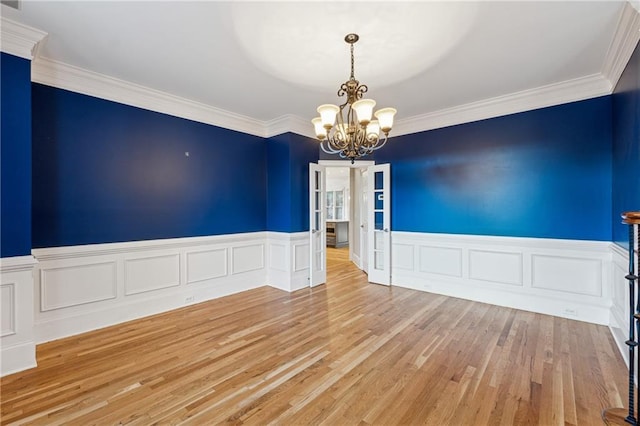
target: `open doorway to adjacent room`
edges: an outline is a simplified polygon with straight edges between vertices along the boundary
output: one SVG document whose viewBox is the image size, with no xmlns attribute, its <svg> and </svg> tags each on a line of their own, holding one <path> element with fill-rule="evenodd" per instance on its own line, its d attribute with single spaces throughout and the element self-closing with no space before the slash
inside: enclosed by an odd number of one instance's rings
<svg viewBox="0 0 640 426">
<path fill-rule="evenodd" d="M 367 203 L 367 167 L 375 163 L 371 161 L 360 161 L 352 165 L 349 161 L 321 161 L 320 164 L 326 166 L 326 198 L 325 202 L 326 232 L 326 245 L 327 273 L 330 274 L 336 268 L 344 267 L 346 263 L 351 263 L 367 274 L 367 232 L 368 228 Z"/>
</svg>

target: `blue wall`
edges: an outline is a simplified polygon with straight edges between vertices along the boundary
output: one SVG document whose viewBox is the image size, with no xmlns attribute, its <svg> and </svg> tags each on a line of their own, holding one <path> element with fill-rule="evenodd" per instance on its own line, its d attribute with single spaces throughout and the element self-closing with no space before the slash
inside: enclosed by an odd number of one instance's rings
<svg viewBox="0 0 640 426">
<path fill-rule="evenodd" d="M 0 61 L 0 109 L 1 113 L 0 154 L 0 257 L 31 255 L 31 100 L 30 61 L 1 52 Z"/>
<path fill-rule="evenodd" d="M 291 229 L 291 219 L 290 215 L 291 201 L 291 191 L 290 152 L 290 134 L 286 133 L 268 139 L 266 144 L 267 146 L 267 192 L 266 225 L 268 231 L 287 232 Z"/>
<path fill-rule="evenodd" d="M 319 154 L 317 142 L 313 139 L 291 133 L 287 133 L 267 139 L 267 227 L 268 231 L 287 232 L 301 232 L 309 229 L 308 169 L 308 162 L 317 162 Z"/>
<path fill-rule="evenodd" d="M 308 229 L 308 163 L 321 157 L 315 140 L 289 133 L 266 140 L 236 132 L 37 84 L 16 91 L 19 99 L 11 98 L 5 79 L 17 74 L 28 80 L 28 61 L 9 59 L 17 64 L 22 63 L 22 71 L 3 60 L 3 104 L 17 105 L 29 115 L 29 99 L 24 94 L 32 90 L 33 142 L 33 202 L 29 203 L 29 164 L 9 160 L 14 153 L 6 154 L 7 147 L 28 149 L 30 144 L 6 145 L 8 127 L 3 126 L 3 198 L 3 257 L 9 256 L 7 238 L 23 244 L 10 253 L 29 254 L 29 217 L 32 210 L 33 247 L 43 247 L 222 234 L 266 230 L 297 233 Z M 638 163 L 638 55 L 637 50 L 616 90 L 615 95 L 394 138 L 376 155 L 376 162 L 392 164 L 392 229 L 404 231 L 599 240 L 610 241 L 613 233 L 617 241 L 627 236 L 625 228 L 616 224 L 620 210 L 637 208 L 639 183 L 628 165 Z M 13 216 L 5 210 L 11 192 L 26 210 Z M 4 189 L 7 182 L 20 182 L 23 189 Z M 3 108 L 3 123 L 15 122 L 4 116 L 17 108 Z M 11 237 L 11 232 L 21 229 L 21 237 Z M 23 173 L 21 177 L 4 177 L 8 173 Z"/>
<path fill-rule="evenodd" d="M 615 88 L 613 96 L 613 201 L 612 205 L 613 225 L 613 241 L 627 248 L 629 244 L 628 226 L 620 224 L 620 213 L 627 211 L 640 211 L 640 44 L 635 50 Z"/>
<path fill-rule="evenodd" d="M 266 146 L 262 138 L 33 83 L 33 248 L 44 247 L 237 233 L 266 230 Z"/>
<path fill-rule="evenodd" d="M 552 107 L 390 139 L 385 147 L 376 153 L 377 163 L 391 162 L 392 201 L 392 230 L 400 231 L 530 237 L 609 241 L 611 237 L 611 100 L 609 96 Z"/>
</svg>

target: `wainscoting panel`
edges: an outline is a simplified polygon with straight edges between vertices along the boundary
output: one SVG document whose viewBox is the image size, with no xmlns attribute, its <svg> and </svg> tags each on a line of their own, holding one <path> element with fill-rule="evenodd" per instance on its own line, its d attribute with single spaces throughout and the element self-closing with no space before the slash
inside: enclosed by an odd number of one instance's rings
<svg viewBox="0 0 640 426">
<path fill-rule="evenodd" d="M 227 248 L 213 250 L 190 252 L 186 253 L 187 273 L 187 284 L 220 278 L 228 275 L 227 263 L 228 264 Z"/>
<path fill-rule="evenodd" d="M 270 260 L 269 267 L 274 270 L 283 271 L 287 272 L 287 263 L 286 248 L 284 244 L 269 244 L 270 255 L 269 258 Z"/>
<path fill-rule="evenodd" d="M 294 258 L 293 262 L 294 266 L 294 272 L 298 272 L 308 270 L 310 262 L 309 255 L 309 251 L 310 251 L 308 243 L 299 243 L 294 245 L 294 252 L 293 250 Z"/>
<path fill-rule="evenodd" d="M 34 286 L 33 271 L 37 261 L 31 256 L 18 256 L 7 258 L 1 258 L 0 264 L 0 376 L 2 376 L 31 368 L 36 366 L 36 343 L 34 337 Z"/>
<path fill-rule="evenodd" d="M 471 279 L 503 284 L 523 286 L 523 259 L 521 253 L 507 252 L 502 252 L 483 250 L 469 250 L 469 276 Z"/>
<path fill-rule="evenodd" d="M 395 244 L 392 248 L 393 249 L 392 256 L 394 260 L 394 267 L 398 269 L 402 269 L 410 271 L 414 269 L 414 245 L 399 244 Z"/>
<path fill-rule="evenodd" d="M 0 286 L 0 337 L 10 336 L 16 333 L 16 323 L 15 314 L 16 310 L 15 287 L 15 282 L 3 282 Z"/>
<path fill-rule="evenodd" d="M 251 245 L 239 247 L 232 247 L 232 273 L 236 274 L 263 269 L 264 267 L 264 244 L 258 244 L 254 245 Z"/>
<path fill-rule="evenodd" d="M 611 255 L 609 242 L 440 234 L 401 232 L 392 232 L 392 284 L 399 286 L 488 303 L 601 324 L 609 324 L 611 291 L 608 287 Z M 407 260 L 413 251 L 414 264 Z"/>
<path fill-rule="evenodd" d="M 179 254 L 168 255 L 128 259 L 124 261 L 125 272 L 125 295 L 129 295 L 172 287 L 180 285 L 180 261 Z"/>
<path fill-rule="evenodd" d="M 596 259 L 575 258 L 559 256 L 537 255 L 532 255 L 532 286 L 536 288 L 540 288 L 571 293 L 595 296 L 600 297 L 602 294 L 602 270 L 603 266 L 602 262 Z"/>
<path fill-rule="evenodd" d="M 102 263 L 84 264 L 74 266 L 40 269 L 40 306 L 42 312 L 111 299 L 116 297 L 116 261 Z"/>
<path fill-rule="evenodd" d="M 419 271 L 425 273 L 435 274 L 453 277 L 462 277 L 462 250 L 458 248 L 427 246 L 419 246 Z M 406 254 L 411 254 L 414 250 L 405 249 Z M 402 245 L 405 247 L 410 247 L 412 246 Z M 413 270 L 413 263 L 410 265 Z M 407 265 L 403 265 L 408 270 Z M 405 264 L 406 261 L 401 263 Z"/>
<path fill-rule="evenodd" d="M 240 234 L 65 247 L 37 249 L 32 251 L 39 263 L 36 279 L 34 339 L 38 343 L 44 342 L 96 329 L 261 286 L 266 284 L 265 252 L 266 232 Z"/>
</svg>

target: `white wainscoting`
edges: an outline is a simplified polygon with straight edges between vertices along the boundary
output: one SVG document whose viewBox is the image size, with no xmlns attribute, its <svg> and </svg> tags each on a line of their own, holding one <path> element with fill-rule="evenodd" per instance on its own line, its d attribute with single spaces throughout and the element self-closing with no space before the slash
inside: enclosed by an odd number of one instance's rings
<svg viewBox="0 0 640 426">
<path fill-rule="evenodd" d="M 35 318 L 33 330 L 36 343 L 40 343 L 100 328 L 265 285 L 266 281 L 266 232 L 106 244 L 37 249 L 31 251 L 39 263 L 35 277 Z M 3 294 L 9 294 L 9 290 L 3 290 Z"/>
<path fill-rule="evenodd" d="M 33 328 L 34 319 L 33 314 L 34 299 L 33 284 L 33 271 L 36 261 L 32 256 L 18 256 L 0 259 L 0 268 L 0 375 L 2 376 L 27 369 L 36 366 L 35 343 Z"/>
<path fill-rule="evenodd" d="M 610 312 L 609 327 L 617 346 L 622 354 L 625 361 L 628 366 L 628 346 L 624 343 L 628 339 L 629 325 L 629 291 L 628 282 L 625 277 L 628 273 L 629 265 L 629 252 L 616 244 L 612 244 L 611 253 L 612 253 L 611 272 L 612 302 Z"/>
<path fill-rule="evenodd" d="M 611 242 L 525 238 L 419 233 L 394 231 L 392 235 L 392 285 L 421 290 L 456 297 L 600 324 L 609 324 L 611 300 L 610 276 Z"/>
<path fill-rule="evenodd" d="M 309 286 L 309 232 L 290 233 L 274 232 L 267 232 L 268 260 L 268 273 L 267 284 L 273 287 L 290 292 L 304 288 Z"/>
<path fill-rule="evenodd" d="M 35 366 L 35 344 L 76 334 L 262 286 L 266 284 L 289 292 L 308 287 L 309 243 L 308 233 L 257 232 L 229 235 L 36 249 L 31 256 L 2 259 L 2 281 L 0 287 L 2 362 L 1 374 L 5 375 Z M 608 324 L 622 353 L 626 354 L 626 326 L 628 311 L 628 293 L 626 279 L 628 255 L 624 249 L 607 242 L 396 232 L 392 234 L 392 281 L 393 285 L 601 324 Z"/>
</svg>

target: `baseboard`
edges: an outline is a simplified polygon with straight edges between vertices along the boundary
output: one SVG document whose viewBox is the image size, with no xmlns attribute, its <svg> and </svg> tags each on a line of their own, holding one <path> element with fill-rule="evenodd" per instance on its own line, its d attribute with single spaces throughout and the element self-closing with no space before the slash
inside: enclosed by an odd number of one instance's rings
<svg viewBox="0 0 640 426">
<path fill-rule="evenodd" d="M 610 242 L 504 237 L 398 232 L 392 232 L 392 284 L 404 287 L 487 303 L 594 323 L 608 325 L 610 317 Z"/>
<path fill-rule="evenodd" d="M 2 346 L 0 361 L 0 370 L 1 376 L 5 376 L 11 374 L 26 370 L 37 366 L 36 359 L 36 347 L 35 342 L 31 341 L 10 346 Z"/>
</svg>

